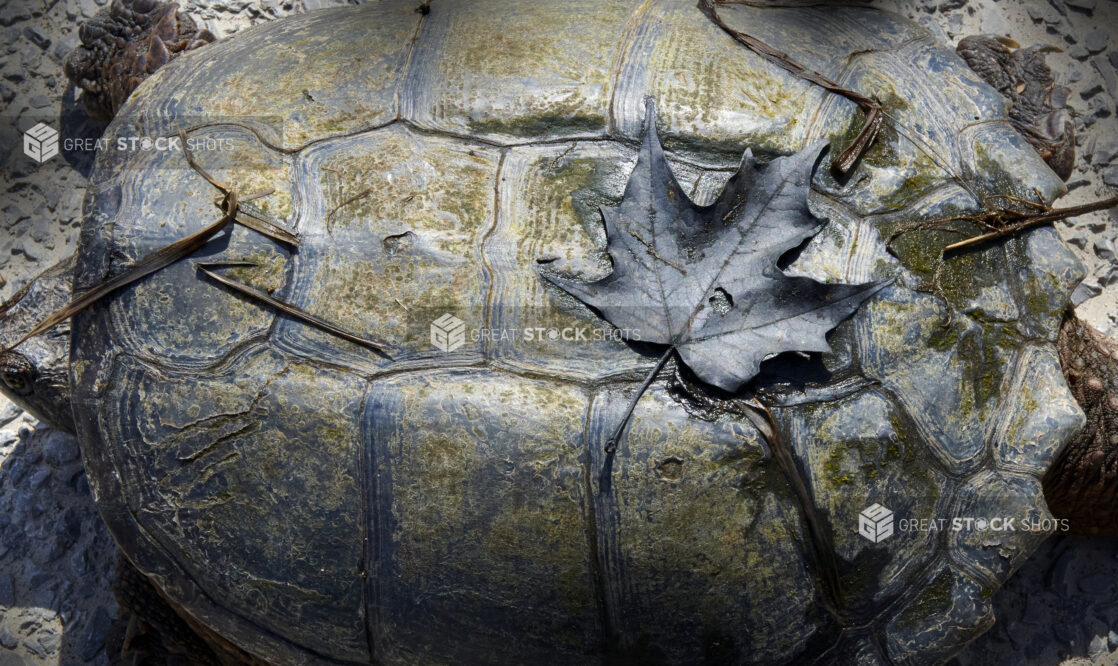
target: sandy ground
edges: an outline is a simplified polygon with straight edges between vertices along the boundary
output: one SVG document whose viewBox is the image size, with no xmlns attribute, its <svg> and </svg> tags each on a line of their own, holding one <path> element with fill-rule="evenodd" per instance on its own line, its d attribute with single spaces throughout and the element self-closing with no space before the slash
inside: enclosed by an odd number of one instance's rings
<svg viewBox="0 0 1118 666">
<path fill-rule="evenodd" d="M 92 505 L 74 439 L 44 427 L 0 397 L 0 666 L 106 663 L 105 642 L 117 611 L 110 589 L 115 549 Z M 19 155 L 20 133 L 40 121 L 54 122 L 79 112 L 61 67 L 67 53 L 78 44 L 77 24 L 101 9 L 107 0 L 9 0 L 0 4 L 0 148 L 0 299 L 8 296 L 36 274 L 74 251 L 84 179 L 79 170 L 60 158 L 35 166 Z M 952 45 L 965 35 L 984 33 L 1011 37 L 1023 45 L 1051 45 L 1061 49 L 1048 57 L 1059 81 L 1070 87 L 1078 138 L 1078 165 L 1060 205 L 1084 203 L 1118 190 L 1118 118 L 1114 115 L 1118 86 L 1118 3 L 1113 0 L 875 0 L 875 4 L 919 21 Z M 988 664 L 1057 664 L 1066 659 L 1118 665 L 1118 541 L 1057 537 L 1048 541 L 996 597 L 997 626 L 958 656 L 960 666 Z M 1114 210 L 1073 219 L 1057 228 L 1089 269 L 1084 294 L 1099 294 L 1078 306 L 1080 315 L 1118 340 L 1118 267 Z M 249 25 L 308 10 L 348 3 L 338 0 L 184 0 L 180 4 L 219 37 L 226 37 Z"/>
</svg>

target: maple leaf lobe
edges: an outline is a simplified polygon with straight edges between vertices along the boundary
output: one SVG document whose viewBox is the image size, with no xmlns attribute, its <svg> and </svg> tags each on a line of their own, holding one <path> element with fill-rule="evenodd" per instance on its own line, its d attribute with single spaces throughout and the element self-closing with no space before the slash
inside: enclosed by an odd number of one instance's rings
<svg viewBox="0 0 1118 666">
<path fill-rule="evenodd" d="M 691 200 L 672 173 L 657 134 L 654 100 L 648 99 L 642 147 L 619 206 L 600 208 L 614 271 L 599 280 L 587 283 L 544 271 L 543 276 L 601 314 L 630 340 L 670 345 L 701 380 L 728 391 L 735 391 L 755 376 L 763 359 L 785 351 L 830 351 L 825 334 L 890 282 L 827 285 L 810 278 L 786 276 L 776 265 L 782 255 L 816 234 L 827 223 L 811 214 L 807 202 L 812 175 L 827 144 L 819 141 L 795 154 L 776 158 L 763 169 L 758 169 L 749 150 L 715 202 L 702 207 Z"/>
</svg>

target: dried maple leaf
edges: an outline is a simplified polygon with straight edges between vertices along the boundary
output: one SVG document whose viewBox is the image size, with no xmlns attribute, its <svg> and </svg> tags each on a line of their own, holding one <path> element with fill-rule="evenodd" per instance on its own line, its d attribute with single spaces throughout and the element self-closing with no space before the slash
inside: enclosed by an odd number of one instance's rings
<svg viewBox="0 0 1118 666">
<path fill-rule="evenodd" d="M 815 143 L 796 154 L 777 158 L 760 170 L 747 149 L 740 166 L 715 203 L 701 207 L 690 200 L 670 170 L 657 135 L 655 105 L 649 99 L 642 148 L 619 207 L 601 209 L 614 271 L 600 281 L 584 282 L 544 272 L 543 276 L 597 311 L 630 340 L 668 345 L 667 350 L 636 399 L 674 351 L 701 381 L 734 392 L 755 376 L 763 359 L 785 351 L 830 351 L 825 334 L 889 282 L 856 285 L 822 283 L 810 278 L 788 276 L 778 268 L 779 257 L 817 233 L 825 223 L 811 215 L 807 201 L 812 174 L 825 145 Z M 607 446 L 611 452 L 628 418 L 628 413 Z"/>
</svg>

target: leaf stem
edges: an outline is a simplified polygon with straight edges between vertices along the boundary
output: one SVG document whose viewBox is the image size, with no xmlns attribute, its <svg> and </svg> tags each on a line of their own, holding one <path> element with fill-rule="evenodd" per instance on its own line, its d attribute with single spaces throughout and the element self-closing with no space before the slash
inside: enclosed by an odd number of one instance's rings
<svg viewBox="0 0 1118 666">
<path fill-rule="evenodd" d="M 599 488 L 602 493 L 607 495 L 611 492 L 612 464 L 616 453 L 618 442 L 635 409 L 637 403 L 662 369 L 676 348 L 673 344 L 665 352 L 651 371 L 631 401 L 621 421 L 616 427 L 604 448 L 606 456 L 599 478 Z"/>
<path fill-rule="evenodd" d="M 618 442 L 634 410 L 637 403 L 649 387 L 672 354 L 676 349 L 674 345 L 669 347 L 648 375 L 629 405 L 622 419 L 605 445 L 605 452 L 612 453 L 616 450 Z"/>
</svg>

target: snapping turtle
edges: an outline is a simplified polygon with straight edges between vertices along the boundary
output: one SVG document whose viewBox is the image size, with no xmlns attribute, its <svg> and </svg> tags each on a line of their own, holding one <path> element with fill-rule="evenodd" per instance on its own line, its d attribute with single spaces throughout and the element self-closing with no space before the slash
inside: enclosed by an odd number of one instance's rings
<svg viewBox="0 0 1118 666">
<path fill-rule="evenodd" d="M 389 1 L 289 18 L 178 58 L 142 84 L 107 130 L 107 137 L 187 137 L 198 165 L 244 192 L 275 190 L 257 202 L 262 213 L 299 232 L 297 251 L 239 227 L 201 250 L 207 261 L 232 262 L 235 279 L 383 344 L 380 356 L 197 276 L 193 260 L 175 263 L 78 315 L 71 330 L 72 417 L 101 513 L 127 556 L 188 617 L 261 659 L 276 663 L 758 662 L 919 663 L 943 661 L 993 622 L 989 596 L 1054 527 L 1038 482 L 1083 419 L 1061 376 L 1053 342 L 1081 267 L 1048 228 L 940 260 L 940 248 L 957 237 L 938 227 L 905 233 L 888 252 L 883 239 L 914 221 L 975 211 L 987 195 L 1058 198 L 1064 186 L 1007 122 L 1003 101 L 952 53 L 911 22 L 869 8 L 720 6 L 722 18 L 852 88 L 879 98 L 890 120 L 872 148 L 847 176 L 815 170 L 810 207 L 828 225 L 787 261 L 786 272 L 848 283 L 895 281 L 832 333 L 832 353 L 778 356 L 739 394 L 719 393 L 675 367 L 653 381 L 620 442 L 608 494 L 599 489 L 605 441 L 657 356 L 621 340 L 595 313 L 539 279 L 538 263 L 590 280 L 610 272 L 599 206 L 617 204 L 636 158 L 646 97 L 658 99 L 660 133 L 677 178 L 699 200 L 712 200 L 749 147 L 762 162 L 825 137 L 842 148 L 862 123 L 854 106 L 743 49 L 692 5 L 666 0 L 426 3 Z M 213 188 L 176 148 L 102 153 L 90 182 L 74 285 L 83 291 L 214 219 Z M 742 403 L 760 400 L 771 420 L 760 424 Z"/>
</svg>

